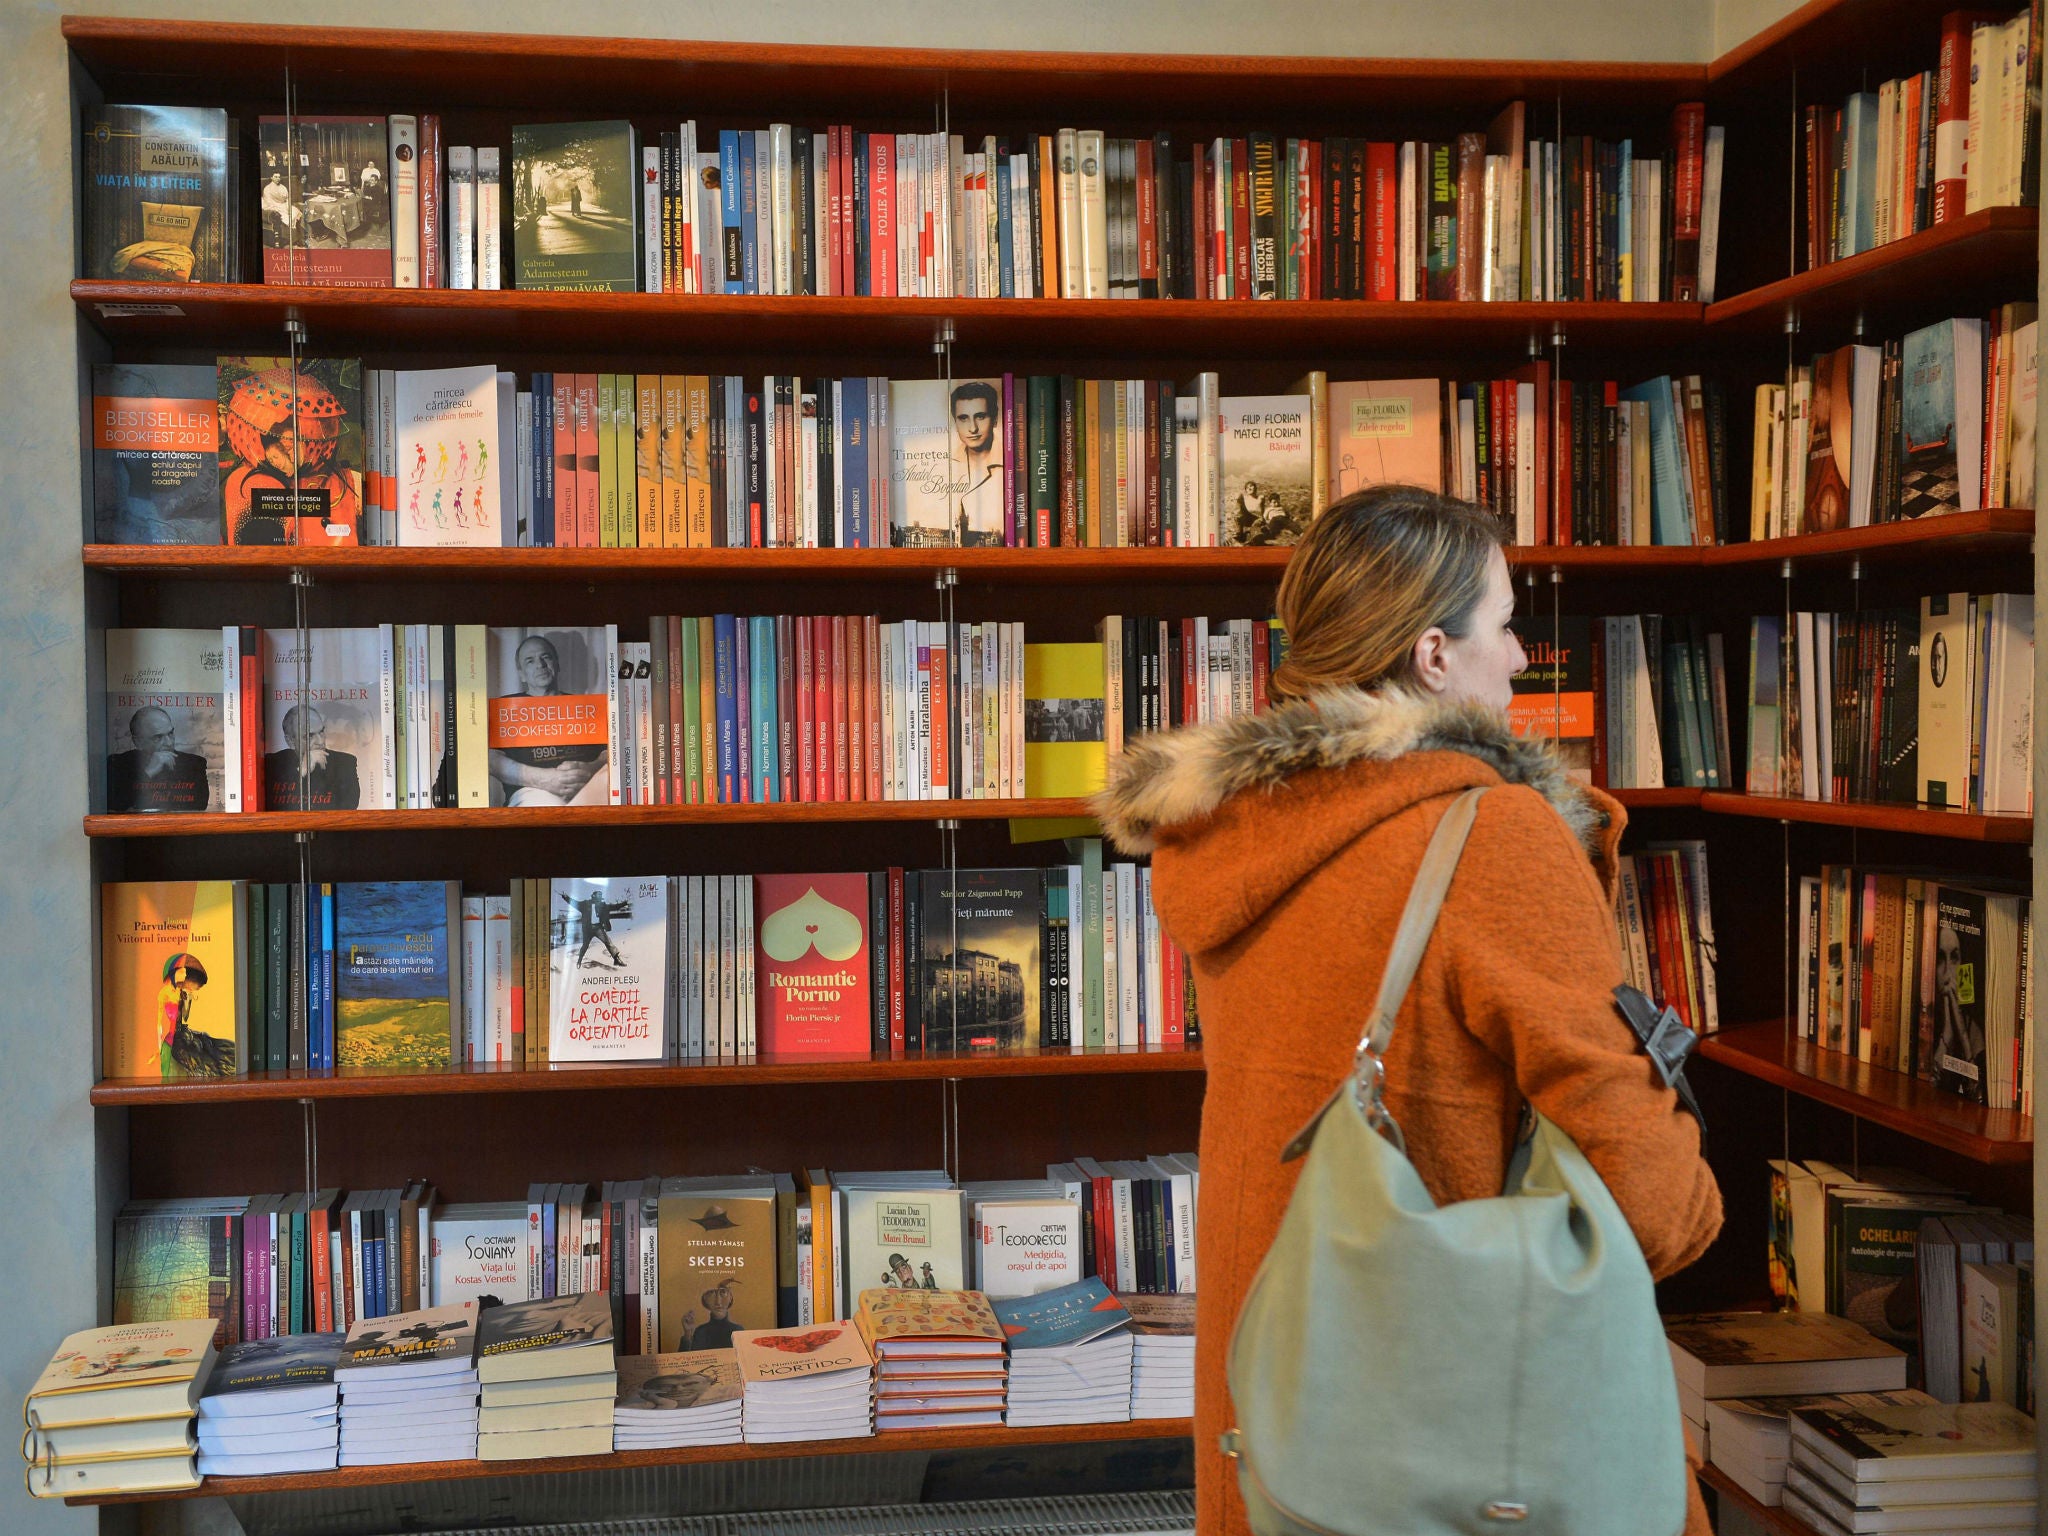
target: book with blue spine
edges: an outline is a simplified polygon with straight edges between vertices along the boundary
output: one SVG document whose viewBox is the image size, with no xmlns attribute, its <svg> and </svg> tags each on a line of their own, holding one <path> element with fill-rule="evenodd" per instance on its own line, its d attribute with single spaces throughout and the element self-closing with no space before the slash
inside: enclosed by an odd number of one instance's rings
<svg viewBox="0 0 2048 1536">
<path fill-rule="evenodd" d="M 742 253 L 742 283 L 739 291 L 750 294 L 760 292 L 759 273 L 760 266 L 756 235 L 759 188 L 757 175 L 755 135 L 749 131 L 738 134 L 740 171 L 740 241 Z"/>
<path fill-rule="evenodd" d="M 869 381 L 865 376 L 847 376 L 840 390 L 842 421 L 838 439 L 847 546 L 857 548 L 876 547 L 869 495 L 870 466 L 868 433 Z"/>
<path fill-rule="evenodd" d="M 737 708 L 736 631 L 734 614 L 717 614 L 713 618 L 714 670 L 718 801 L 727 804 L 739 803 L 740 797 L 737 770 Z"/>
<path fill-rule="evenodd" d="M 1693 525 L 1687 511 L 1678 424 L 1675 416 L 1669 375 L 1662 375 L 1621 391 L 1618 398 L 1634 403 L 1648 403 L 1650 418 L 1650 441 L 1652 520 L 1652 542 L 1657 545 L 1691 545 Z"/>
<path fill-rule="evenodd" d="M 734 736 L 736 747 L 736 801 L 752 802 L 753 766 L 752 718 L 753 710 L 751 658 L 751 620 L 744 616 L 733 617 L 733 657 Z"/>
<path fill-rule="evenodd" d="M 721 286 L 724 293 L 744 293 L 745 266 L 743 238 L 743 177 L 739 134 L 737 130 L 720 130 L 719 140 L 721 219 Z"/>
<path fill-rule="evenodd" d="M 775 621 L 772 616 L 754 616 L 748 621 L 752 632 L 749 650 L 750 686 L 752 691 L 751 724 L 754 741 L 752 757 L 754 803 L 779 802 L 781 781 L 777 736 L 777 666 Z"/>
</svg>

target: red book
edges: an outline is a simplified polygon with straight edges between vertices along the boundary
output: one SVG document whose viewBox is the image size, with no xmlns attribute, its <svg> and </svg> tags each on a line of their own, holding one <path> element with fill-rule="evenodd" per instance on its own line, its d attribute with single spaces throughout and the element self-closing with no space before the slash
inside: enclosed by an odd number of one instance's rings
<svg viewBox="0 0 2048 1536">
<path fill-rule="evenodd" d="M 577 546 L 577 495 L 576 374 L 559 372 L 554 374 L 554 431 L 555 505 L 555 547 L 565 548 Z"/>
<path fill-rule="evenodd" d="M 1399 298 L 1399 177 L 1397 144 L 1389 142 L 1373 142 L 1366 144 L 1366 243 L 1368 279 L 1366 298 L 1377 301 L 1393 301 Z"/>
<path fill-rule="evenodd" d="M 1704 102 L 1684 102 L 1673 107 L 1671 129 L 1674 169 L 1671 297 L 1674 302 L 1698 303 L 1701 225 L 1706 124 Z"/>
<path fill-rule="evenodd" d="M 1251 217 L 1249 202 L 1250 160 L 1247 139 L 1239 138 L 1231 140 L 1231 217 L 1232 237 L 1230 257 L 1234 298 L 1245 299 L 1252 298 L 1250 241 Z"/>
<path fill-rule="evenodd" d="M 868 875 L 857 873 L 761 874 L 754 877 L 755 953 L 758 981 L 757 1049 L 764 1055 L 868 1054 L 872 1046 L 872 963 L 868 915 Z"/>
<path fill-rule="evenodd" d="M 795 702 L 798 693 L 793 636 L 793 624 L 790 615 L 779 615 L 775 617 L 776 647 L 777 739 L 781 802 L 787 803 L 799 800 L 798 755 L 795 746 L 798 720 Z"/>
<path fill-rule="evenodd" d="M 856 265 L 860 234 L 856 221 L 856 204 L 853 191 L 855 142 L 851 125 L 840 125 L 840 151 L 837 174 L 837 189 L 841 207 L 842 234 L 841 247 L 841 294 L 850 296 L 856 293 Z"/>
<path fill-rule="evenodd" d="M 1936 77 L 1935 125 L 1932 176 L 1931 223 L 1936 225 L 1962 216 L 1965 212 L 1972 25 L 1979 20 L 1998 19 L 1983 11 L 1959 10 L 1943 16 Z M 1826 172 L 1826 162 L 1815 165 L 1816 156 L 1809 150 L 1809 184 L 1816 187 Z M 1826 252 L 1825 225 L 1810 219 L 1822 252 Z"/>
<path fill-rule="evenodd" d="M 601 457 L 597 415 L 598 386 L 596 373 L 574 374 L 575 386 L 574 409 L 577 468 L 576 541 L 578 548 L 596 548 L 601 545 Z"/>
<path fill-rule="evenodd" d="M 809 616 L 795 616 L 790 620 L 794 633 L 796 659 L 794 683 L 796 714 L 796 747 L 798 767 L 798 799 L 806 803 L 819 800 L 813 727 L 815 700 L 815 682 L 814 633 Z"/>
<path fill-rule="evenodd" d="M 1161 1041 L 1163 1048 L 1171 1050 L 1185 1049 L 1185 1017 L 1184 972 L 1179 948 L 1161 926 L 1161 947 L 1163 1012 Z"/>
<path fill-rule="evenodd" d="M 829 637 L 830 651 L 831 754 L 833 781 L 833 801 L 843 803 L 853 800 L 850 765 L 851 731 L 850 687 L 854 673 L 849 655 L 850 641 L 846 616 L 831 616 L 822 621 Z"/>
<path fill-rule="evenodd" d="M 1570 380 L 1558 379 L 1553 392 L 1552 462 L 1558 467 L 1552 485 L 1551 508 L 1551 525 L 1554 543 L 1565 547 L 1573 544 L 1573 475 L 1571 469 L 1575 447 L 1572 425 L 1572 407 L 1574 386 Z"/>
<path fill-rule="evenodd" d="M 948 654 L 942 625 L 929 626 L 934 632 L 928 651 L 930 704 L 929 719 L 929 799 L 948 799 L 953 797 L 952 776 L 950 768 L 954 724 L 950 704 Z"/>
<path fill-rule="evenodd" d="M 1138 247 L 1138 273 L 1141 297 L 1159 297 L 1159 245 L 1153 140 L 1140 137 L 1136 142 L 1136 204 Z"/>
<path fill-rule="evenodd" d="M 1204 147 L 1198 142 L 1192 146 L 1192 210 L 1194 266 L 1194 298 L 1207 300 L 1214 297 L 1213 234 L 1211 229 L 1213 204 L 1209 191 L 1209 169 Z"/>
<path fill-rule="evenodd" d="M 443 229 L 445 200 L 440 120 L 437 114 L 421 114 L 418 119 L 419 280 L 420 288 L 443 288 Z"/>
<path fill-rule="evenodd" d="M 846 654 L 846 726 L 849 788 L 845 799 L 864 802 L 867 798 L 867 710 L 869 658 L 866 653 L 866 625 L 862 615 L 850 615 L 844 622 Z"/>
<path fill-rule="evenodd" d="M 1253 622 L 1252 663 L 1252 705 L 1254 713 L 1262 712 L 1269 707 L 1270 653 L 1270 626 L 1267 620 L 1257 620 Z"/>
<path fill-rule="evenodd" d="M 1305 298 L 1321 297 L 1322 290 L 1323 237 L 1318 217 L 1320 202 L 1318 191 L 1321 184 L 1323 147 L 1320 140 L 1304 141 L 1302 160 L 1303 167 L 1297 190 L 1297 217 L 1301 233 L 1301 264 L 1299 294 Z"/>
<path fill-rule="evenodd" d="M 813 681 L 812 725 L 814 736 L 813 752 L 816 778 L 816 798 L 821 801 L 839 800 L 833 772 L 834 698 L 839 691 L 834 682 L 833 672 L 834 650 L 833 640 L 834 624 L 830 615 L 811 616 Z"/>
<path fill-rule="evenodd" d="M 891 1055 L 902 1053 L 905 1047 L 905 872 L 902 867 L 892 866 L 887 869 L 889 922 L 888 953 L 890 971 L 888 986 L 889 1008 L 888 1036 Z"/>
<path fill-rule="evenodd" d="M 870 137 L 869 201 L 870 291 L 872 296 L 887 297 L 896 295 L 896 218 L 894 198 L 894 135 L 874 132 Z"/>
</svg>

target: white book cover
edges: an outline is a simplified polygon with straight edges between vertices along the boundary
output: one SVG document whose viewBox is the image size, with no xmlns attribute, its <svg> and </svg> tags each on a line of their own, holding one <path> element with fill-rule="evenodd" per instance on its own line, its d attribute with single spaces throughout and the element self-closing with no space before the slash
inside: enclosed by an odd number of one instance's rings
<svg viewBox="0 0 2048 1536">
<path fill-rule="evenodd" d="M 616 678 L 612 657 L 615 629 L 609 626 L 493 627 L 487 631 L 488 749 L 489 802 L 493 805 L 528 806 L 584 805 L 616 803 L 610 766 Z"/>
<path fill-rule="evenodd" d="M 460 1033 L 463 1045 L 463 1062 L 478 1061 L 486 994 L 484 942 L 484 897 L 464 895 L 461 899 L 459 960 L 461 981 L 462 1016 Z"/>
<path fill-rule="evenodd" d="M 391 232 L 394 288 L 420 287 L 418 125 L 416 115 L 395 113 L 388 118 L 391 192 Z"/>
<path fill-rule="evenodd" d="M 891 1188 L 881 1187 L 844 1189 L 842 1277 L 853 1294 L 872 1287 L 960 1290 L 965 1287 L 963 1215 L 959 1190 L 947 1188 Z"/>
<path fill-rule="evenodd" d="M 975 1249 L 975 1287 L 993 1300 L 1037 1295 L 1082 1280 L 1080 1213 L 1075 1201 L 1049 1198 L 992 1200 L 976 1203 L 971 1217 Z"/>
<path fill-rule="evenodd" d="M 502 1065 L 508 1062 L 512 1043 L 511 1022 L 511 911 L 509 895 L 485 897 L 484 932 L 485 956 L 484 960 L 486 1016 L 483 1060 Z"/>
<path fill-rule="evenodd" d="M 479 146 L 476 150 L 476 288 L 484 290 L 496 290 L 502 288 L 502 195 L 501 150 L 495 146 Z"/>
<path fill-rule="evenodd" d="M 239 740 L 227 733 L 226 695 L 239 690 L 239 678 L 228 678 L 222 629 L 110 629 L 107 633 L 104 720 L 106 735 L 106 808 L 111 813 L 225 810 L 230 752 L 239 755 Z"/>
<path fill-rule="evenodd" d="M 664 292 L 663 233 L 664 229 L 661 163 L 662 148 L 657 144 L 643 145 L 642 181 L 642 292 L 657 293 Z"/>
<path fill-rule="evenodd" d="M 399 370 L 396 375 L 397 440 L 399 457 L 399 545 L 407 547 L 491 547 L 500 545 L 498 370 L 485 366 L 430 370 Z"/>
<path fill-rule="evenodd" d="M 667 989 L 668 886 L 662 877 L 621 877 L 606 879 L 555 879 L 550 887 L 549 942 L 550 985 L 549 1052 L 552 1061 L 659 1061 L 664 1053 L 663 1013 Z"/>
<path fill-rule="evenodd" d="M 360 628 L 310 630 L 308 646 L 301 648 L 296 630 L 264 631 L 264 806 L 275 811 L 300 807 L 300 762 L 305 761 L 304 803 L 308 809 L 395 809 L 392 631 L 389 625 Z M 308 676 L 302 696 L 300 678 L 302 665 Z"/>
<path fill-rule="evenodd" d="M 450 289 L 466 290 L 476 288 L 475 248 L 476 236 L 476 154 L 473 146 L 451 145 L 447 149 L 446 249 Z"/>
<path fill-rule="evenodd" d="M 525 1257 L 527 1208 L 522 1201 L 478 1204 L 452 1204 L 441 1207 L 430 1224 L 428 1305 L 433 1308 L 471 1300 L 507 1303 L 526 1299 Z"/>
</svg>

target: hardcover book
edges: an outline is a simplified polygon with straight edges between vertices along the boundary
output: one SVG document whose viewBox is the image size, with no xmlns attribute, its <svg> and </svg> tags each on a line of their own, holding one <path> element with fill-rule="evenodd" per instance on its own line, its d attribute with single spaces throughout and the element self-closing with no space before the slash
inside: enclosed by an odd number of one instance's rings
<svg viewBox="0 0 2048 1536">
<path fill-rule="evenodd" d="M 237 279 L 232 263 L 235 234 L 231 193 L 233 151 L 228 118 L 222 109 L 112 104 L 84 114 L 83 275 L 89 278 L 150 282 L 229 282 Z"/>
<path fill-rule="evenodd" d="M 217 458 L 227 542 L 238 545 L 355 545 L 362 511 L 364 454 L 362 367 L 358 359 L 300 359 L 295 368 L 291 358 L 228 356 L 218 358 L 217 381 L 220 429 Z"/>
<path fill-rule="evenodd" d="M 524 1298 L 528 1207 L 522 1202 L 441 1205 L 431 1219 L 428 1305 L 435 1307 L 473 1299 L 486 1308 Z"/>
<path fill-rule="evenodd" d="M 926 1048 L 938 1050 L 1036 1050 L 1041 1040 L 1041 935 L 1044 871 L 1034 869 L 928 870 L 918 873 L 922 934 L 918 993 Z"/>
<path fill-rule="evenodd" d="M 107 544 L 219 545 L 223 540 L 218 458 L 219 412 L 216 369 L 212 365 L 96 364 L 93 370 L 92 423 L 94 539 Z"/>
<path fill-rule="evenodd" d="M 1237 546 L 1291 545 L 1306 532 L 1313 514 L 1312 397 L 1305 395 L 1224 397 L 1219 401 L 1224 543 Z"/>
<path fill-rule="evenodd" d="M 659 1342 L 664 1351 L 732 1348 L 740 1329 L 773 1327 L 777 1316 L 777 1245 L 776 1204 L 772 1180 L 672 1178 L 662 1180 L 657 1207 L 657 1251 L 659 1268 Z"/>
<path fill-rule="evenodd" d="M 460 1016 L 459 976 L 451 958 L 451 936 L 460 931 L 460 882 L 384 881 L 338 883 L 335 887 L 335 1064 L 343 1070 L 384 1074 L 444 1071 L 461 1057 L 455 1037 Z"/>
<path fill-rule="evenodd" d="M 604 626 L 532 628 L 490 628 L 488 632 L 489 741 L 490 803 L 495 806 L 603 805 L 610 800 L 609 743 L 609 696 L 617 678 L 612 636 Z"/>
<path fill-rule="evenodd" d="M 1441 382 L 1433 379 L 1333 382 L 1328 385 L 1328 497 L 1331 502 L 1375 485 L 1404 484 L 1439 492 L 1442 487 Z"/>
<path fill-rule="evenodd" d="M 867 876 L 859 873 L 755 876 L 756 947 L 759 982 L 758 1045 L 762 1054 L 867 1054 L 872 1038 L 870 948 L 866 915 L 869 897 Z"/>
<path fill-rule="evenodd" d="M 237 1071 L 246 1038 L 246 998 L 241 983 L 245 958 L 242 886 L 229 880 L 108 883 L 101 887 L 103 1073 L 110 1078 L 170 1079 L 227 1076 Z"/>
<path fill-rule="evenodd" d="M 1105 724 L 1105 681 L 1103 647 L 1100 643 L 1027 643 L 1024 649 L 1024 794 L 1028 797 L 1079 797 L 1093 794 L 1103 787 L 1106 773 Z"/>
<path fill-rule="evenodd" d="M 391 192 L 386 180 L 389 162 L 388 121 L 382 116 L 260 117 L 257 125 L 262 183 L 260 205 L 264 283 L 329 287 L 391 287 L 393 282 Z"/>
<path fill-rule="evenodd" d="M 498 547 L 503 543 L 502 509 L 497 495 L 501 457 L 496 369 L 488 366 L 396 372 L 396 460 L 398 467 L 398 543 L 405 548 Z"/>
<path fill-rule="evenodd" d="M 192 1412 L 216 1358 L 213 1322 L 203 1319 L 122 1324 L 79 1331 L 65 1338 L 26 1396 L 25 1417 L 46 1429 L 128 1418 L 163 1417 Z"/>
<path fill-rule="evenodd" d="M 597 879 L 557 879 L 551 882 L 548 1033 L 550 1061 L 658 1061 L 664 1057 L 669 929 L 668 881 L 660 877 L 617 877 Z"/>
<path fill-rule="evenodd" d="M 264 630 L 263 805 L 270 810 L 345 810 L 390 808 L 394 805 L 391 646 L 389 626 L 310 630 L 310 647 L 301 647 L 296 630 Z M 302 698 L 299 679 L 302 665 L 308 677 Z"/>
<path fill-rule="evenodd" d="M 634 292 L 638 286 L 639 241 L 636 228 L 639 159 L 635 131 L 628 121 L 515 125 L 512 130 L 512 200 L 516 285 L 524 289 Z"/>
<path fill-rule="evenodd" d="M 223 694 L 226 685 L 223 637 L 221 630 L 111 629 L 106 632 L 106 808 L 111 813 L 208 811 L 226 809 L 227 751 Z"/>
</svg>

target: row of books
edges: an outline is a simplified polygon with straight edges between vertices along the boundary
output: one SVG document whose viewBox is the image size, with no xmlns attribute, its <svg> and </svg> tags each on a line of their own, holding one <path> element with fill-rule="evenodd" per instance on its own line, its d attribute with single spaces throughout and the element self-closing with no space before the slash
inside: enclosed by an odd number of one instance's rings
<svg viewBox="0 0 2048 1536">
<path fill-rule="evenodd" d="M 2021 888 L 1938 872 L 1825 864 L 1819 874 L 1799 879 L 1798 1037 L 1927 1081 L 1983 1105 L 2031 1113 L 2033 1044 L 2031 1009 L 2033 939 L 2029 899 Z"/>
<path fill-rule="evenodd" d="M 2035 304 L 2009 303 L 1987 319 L 1960 318 L 1938 322 L 1880 346 L 1855 344 L 1819 355 L 1792 370 L 1787 383 L 1759 385 L 1755 397 L 1749 537 L 1756 539 L 1786 537 L 1962 511 L 2032 506 L 2036 487 L 2035 403 L 2038 387 Z"/>
<path fill-rule="evenodd" d="M 1942 17 L 1937 67 L 1852 93 L 1836 108 L 1810 103 L 1802 111 L 1798 216 L 1805 269 L 1866 251 L 1987 207 L 2032 205 L 2037 198 L 2041 25 L 2036 7 L 2005 16 L 1961 9 Z"/>
<path fill-rule="evenodd" d="M 2031 815 L 2033 622 L 2031 595 L 1949 593 L 1922 598 L 1917 613 L 1910 609 L 1838 614 L 1805 611 L 1756 617 L 1751 624 L 1748 787 L 1751 793 L 1817 800 L 1868 800 L 1987 814 Z"/>
<path fill-rule="evenodd" d="M 1733 788 L 1734 780 L 1728 728 L 1727 691 L 1723 636 L 1686 617 L 1643 614 L 1590 619 L 1566 616 L 1547 626 L 1537 619 L 1516 624 L 1533 665 L 1516 682 L 1517 699 L 1510 712 L 1522 733 L 1557 734 L 1568 765 L 1595 784 L 1611 789 Z"/>
<path fill-rule="evenodd" d="M 1615 914 L 1627 981 L 1660 1005 L 1670 1005 L 1697 1035 L 1719 1029 L 1716 945 L 1708 883 L 1707 851 L 1703 840 L 1689 839 L 1670 843 L 1646 845 L 1621 858 Z"/>
</svg>

